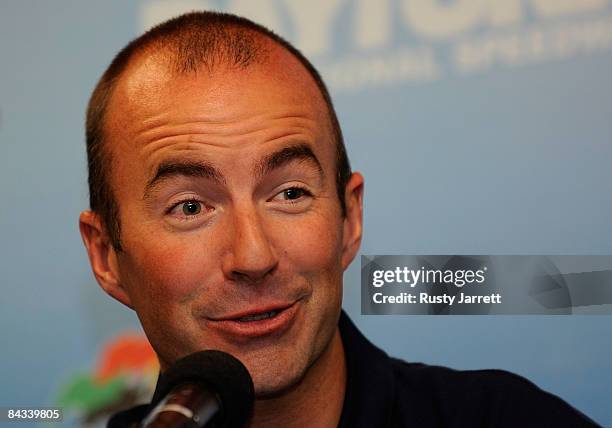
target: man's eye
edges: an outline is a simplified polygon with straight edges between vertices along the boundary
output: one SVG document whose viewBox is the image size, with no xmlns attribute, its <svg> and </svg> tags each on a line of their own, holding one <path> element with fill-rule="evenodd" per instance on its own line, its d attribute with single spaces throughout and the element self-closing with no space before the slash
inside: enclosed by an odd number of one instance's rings
<svg viewBox="0 0 612 428">
<path fill-rule="evenodd" d="M 198 216 L 202 212 L 203 208 L 203 203 L 199 201 L 195 200 L 185 200 L 176 203 L 166 211 L 166 213 L 179 218 L 192 217 Z"/>
<path fill-rule="evenodd" d="M 186 201 L 181 204 L 182 206 L 182 213 L 187 216 L 191 216 L 199 214 L 202 210 L 202 205 L 200 202 L 196 201 Z"/>
<path fill-rule="evenodd" d="M 294 200 L 298 199 L 306 194 L 305 190 L 300 188 L 290 188 L 288 189 L 287 189 L 282 192 L 283 196 L 283 199 L 288 200 Z"/>
</svg>

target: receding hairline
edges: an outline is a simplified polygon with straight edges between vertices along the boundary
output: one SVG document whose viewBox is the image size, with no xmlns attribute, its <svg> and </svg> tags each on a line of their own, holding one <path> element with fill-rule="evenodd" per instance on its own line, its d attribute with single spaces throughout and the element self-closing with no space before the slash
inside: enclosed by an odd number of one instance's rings
<svg viewBox="0 0 612 428">
<path fill-rule="evenodd" d="M 160 77 L 150 80 L 155 80 L 163 87 L 165 79 L 174 81 L 181 78 L 214 79 L 221 75 L 240 73 L 261 72 L 271 79 L 278 79 L 288 82 L 300 82 L 294 89 L 301 88 L 322 122 L 325 141 L 333 153 L 338 143 L 334 130 L 332 117 L 333 113 L 326 102 L 325 97 L 314 78 L 309 71 L 295 55 L 281 44 L 266 35 L 248 29 L 245 31 L 251 31 L 261 45 L 261 57 L 254 58 L 247 64 L 236 65 L 230 61 L 217 61 L 212 68 L 209 64 L 202 64 L 190 70 L 179 69 L 175 67 L 172 47 L 165 44 L 145 46 L 133 53 L 113 83 L 106 105 L 101 125 L 103 138 L 102 149 L 109 160 L 116 156 L 117 141 L 110 137 L 109 119 L 113 117 L 113 112 L 121 108 L 123 99 L 116 100 L 118 90 L 126 80 L 138 73 L 140 66 L 159 66 Z M 114 183 L 114 174 L 110 170 L 107 178 L 112 187 Z M 161 77 L 161 73 L 165 73 L 165 77 Z"/>
<path fill-rule="evenodd" d="M 146 33 L 142 36 L 141 41 L 132 51 L 126 64 L 120 74 L 124 74 L 133 62 L 141 58 L 150 56 L 164 59 L 172 71 L 178 75 L 192 71 L 196 72 L 204 68 L 210 71 L 228 65 L 237 69 L 245 69 L 254 64 L 266 62 L 272 48 L 277 47 L 287 51 L 285 47 L 265 33 L 237 24 L 225 24 L 221 35 L 217 34 L 218 38 L 224 38 L 223 42 L 215 41 L 208 45 L 203 45 L 198 49 L 188 46 L 198 42 L 189 41 L 203 31 L 198 28 L 184 28 L 170 34 L 164 34 L 146 37 Z"/>
<path fill-rule="evenodd" d="M 141 46 L 132 53 L 124 66 L 112 81 L 105 107 L 103 114 L 102 129 L 103 139 L 107 140 L 108 134 L 107 129 L 109 113 L 118 89 L 125 80 L 137 73 L 139 67 L 146 63 L 159 66 L 160 72 L 166 73 L 166 78 L 173 80 L 177 78 L 194 76 L 198 78 L 203 77 L 215 78 L 220 73 L 248 73 L 259 69 L 269 73 L 270 77 L 292 82 L 298 80 L 303 83 L 310 96 L 320 113 L 325 119 L 324 124 L 333 144 L 338 143 L 334 129 L 333 118 L 335 114 L 327 100 L 326 95 L 310 71 L 297 56 L 283 45 L 266 34 L 260 33 L 249 28 L 237 28 L 236 31 L 250 32 L 254 37 L 258 46 L 257 55 L 248 62 L 237 64 L 228 57 L 219 57 L 214 63 L 204 62 L 187 70 L 177 65 L 176 53 L 169 41 L 158 43 L 154 40 L 148 44 Z M 161 74 L 159 80 L 163 80 Z"/>
<path fill-rule="evenodd" d="M 119 210 L 112 187 L 112 149 L 108 147 L 109 115 L 119 84 L 142 58 L 156 59 L 167 64 L 170 78 L 191 72 L 223 72 L 222 67 L 246 71 L 251 67 L 275 61 L 274 74 L 280 76 L 284 74 L 294 81 L 296 73 L 290 74 L 288 67 L 280 67 L 287 59 L 307 76 L 302 75 L 301 82 L 308 82 L 304 97 L 308 96 L 316 105 L 318 112 L 324 116 L 323 125 L 332 145 L 336 146 L 336 174 L 337 190 L 343 214 L 345 216 L 344 187 L 348 181 L 351 171 L 341 130 L 329 92 L 318 71 L 301 52 L 284 39 L 268 29 L 245 18 L 229 14 L 203 11 L 188 13 L 166 21 L 151 29 L 128 44 L 116 55 L 96 85 L 88 104 L 86 124 L 86 133 L 90 202 L 90 208 L 101 214 L 103 222 L 108 229 L 114 247 L 121 251 Z M 275 52 L 284 55 L 284 60 L 274 60 Z"/>
</svg>

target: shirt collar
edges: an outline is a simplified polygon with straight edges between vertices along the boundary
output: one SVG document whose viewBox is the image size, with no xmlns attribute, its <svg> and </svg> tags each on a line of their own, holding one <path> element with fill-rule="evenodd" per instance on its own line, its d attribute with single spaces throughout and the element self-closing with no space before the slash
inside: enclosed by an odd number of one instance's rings
<svg viewBox="0 0 612 428">
<path fill-rule="evenodd" d="M 391 426 L 391 414 L 395 385 L 390 359 L 386 353 L 368 341 L 352 322 L 343 310 L 339 322 L 339 328 L 343 343 L 347 370 L 347 382 L 344 403 L 339 427 L 358 427 Z"/>
</svg>

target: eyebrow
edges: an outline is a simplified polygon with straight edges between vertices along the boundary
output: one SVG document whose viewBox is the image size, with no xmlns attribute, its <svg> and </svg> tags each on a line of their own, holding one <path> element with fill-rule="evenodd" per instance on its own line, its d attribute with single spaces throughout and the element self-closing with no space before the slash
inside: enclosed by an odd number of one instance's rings
<svg viewBox="0 0 612 428">
<path fill-rule="evenodd" d="M 200 178 L 205 178 L 218 183 L 226 184 L 226 180 L 218 169 L 211 162 L 203 161 L 168 160 L 161 163 L 157 168 L 154 176 L 148 182 L 145 188 L 143 199 L 148 199 L 152 191 L 162 182 L 178 176 Z M 275 170 L 297 161 L 304 161 L 313 165 L 316 169 L 320 177 L 324 177 L 323 170 L 318 159 L 308 144 L 304 143 L 294 145 L 285 147 L 274 153 L 267 155 L 257 163 L 254 169 L 254 174 L 258 180 Z"/>
<path fill-rule="evenodd" d="M 323 169 L 318 159 L 308 144 L 304 143 L 298 144 L 286 147 L 265 157 L 255 166 L 254 173 L 257 178 L 260 178 L 270 173 L 274 170 L 296 161 L 304 161 L 312 164 L 316 169 L 320 177 L 324 177 Z"/>
<path fill-rule="evenodd" d="M 218 183 L 225 183 L 225 180 L 221 173 L 212 164 L 208 162 L 176 160 L 169 160 L 163 162 L 158 166 L 155 174 L 145 187 L 144 198 L 148 198 L 152 190 L 162 182 L 169 179 L 179 176 L 201 178 L 206 178 Z"/>
</svg>

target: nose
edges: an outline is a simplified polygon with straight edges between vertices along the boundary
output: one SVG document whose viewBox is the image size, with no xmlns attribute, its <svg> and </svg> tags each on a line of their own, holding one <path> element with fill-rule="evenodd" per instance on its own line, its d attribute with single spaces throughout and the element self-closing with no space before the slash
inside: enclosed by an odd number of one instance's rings
<svg viewBox="0 0 612 428">
<path fill-rule="evenodd" d="M 262 279 L 274 270 L 278 263 L 278 259 L 259 215 L 255 210 L 236 210 L 230 221 L 229 230 L 226 231 L 230 245 L 223 262 L 223 270 L 226 277 L 234 280 L 253 283 Z"/>
</svg>

